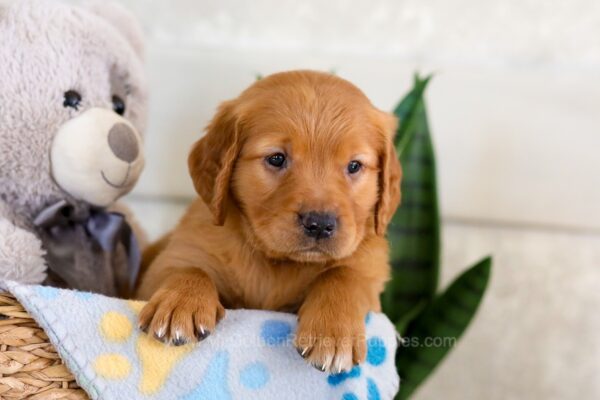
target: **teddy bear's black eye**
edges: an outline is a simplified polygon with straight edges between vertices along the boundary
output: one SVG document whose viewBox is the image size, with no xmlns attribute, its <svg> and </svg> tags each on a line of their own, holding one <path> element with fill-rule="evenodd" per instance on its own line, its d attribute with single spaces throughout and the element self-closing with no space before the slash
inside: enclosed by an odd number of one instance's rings
<svg viewBox="0 0 600 400">
<path fill-rule="evenodd" d="M 277 168 L 281 168 L 284 166 L 286 159 L 285 155 L 281 153 L 277 153 L 267 157 L 266 160 L 269 165 Z"/>
<path fill-rule="evenodd" d="M 359 172 L 362 167 L 362 165 L 359 161 L 353 160 L 348 164 L 347 169 L 349 174 L 354 174 L 358 172 Z"/>
<path fill-rule="evenodd" d="M 120 96 L 114 95 L 112 97 L 113 109 L 116 113 L 120 115 L 124 115 L 126 108 L 126 106 L 124 100 L 119 97 Z"/>
<path fill-rule="evenodd" d="M 76 110 L 78 110 L 78 108 L 81 102 L 82 98 L 80 94 L 76 91 L 72 90 L 70 90 L 64 93 L 64 97 L 63 106 L 66 107 L 70 107 Z"/>
</svg>

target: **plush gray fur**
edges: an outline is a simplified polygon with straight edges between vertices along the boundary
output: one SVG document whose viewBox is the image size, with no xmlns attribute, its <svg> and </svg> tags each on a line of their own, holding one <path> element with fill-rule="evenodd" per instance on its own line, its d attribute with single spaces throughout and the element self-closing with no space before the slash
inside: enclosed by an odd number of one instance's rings
<svg viewBox="0 0 600 400">
<path fill-rule="evenodd" d="M 89 204 L 74 198 L 58 186 L 51 174 L 50 150 L 54 136 L 63 124 L 91 107 L 100 107 L 112 110 L 111 96 L 116 92 L 126 98 L 127 110 L 124 116 L 140 133 L 144 132 L 147 107 L 146 86 L 142 61 L 142 41 L 139 27 L 135 20 L 117 5 L 100 2 L 91 7 L 81 8 L 49 0 L 17 0 L 12 2 L 0 1 L 0 277 L 26 282 L 43 282 L 46 263 L 45 254 L 48 238 L 33 225 L 33 219 L 44 208 L 62 199 L 66 200 L 82 212 L 89 209 Z M 75 288 L 115 295 L 114 275 L 124 268 L 124 254 L 105 255 L 83 235 L 75 239 L 81 249 L 73 255 L 80 279 Z M 64 93 L 72 88 L 81 93 L 83 100 L 79 110 L 63 107 Z"/>
</svg>

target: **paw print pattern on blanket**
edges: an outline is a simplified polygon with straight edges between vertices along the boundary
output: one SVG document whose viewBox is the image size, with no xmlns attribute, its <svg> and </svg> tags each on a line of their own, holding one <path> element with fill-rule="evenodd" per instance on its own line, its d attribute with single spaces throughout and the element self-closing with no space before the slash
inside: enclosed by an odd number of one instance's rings
<svg viewBox="0 0 600 400">
<path fill-rule="evenodd" d="M 141 365 L 141 378 L 139 384 L 139 391 L 146 395 L 154 394 L 161 388 L 178 361 L 193 349 L 193 345 L 175 347 L 167 346 L 143 334 L 137 336 L 136 349 Z M 117 311 L 109 311 L 102 316 L 100 323 L 100 330 L 107 341 L 123 342 L 129 339 L 133 331 L 132 324 L 127 316 Z M 128 360 L 124 356 L 116 354 L 102 354 L 96 359 L 95 368 L 98 374 L 108 379 L 122 379 L 128 376 L 130 368 Z M 144 303 L 129 301 L 129 306 L 137 315 Z M 117 374 L 113 371 L 124 371 Z"/>
<path fill-rule="evenodd" d="M 125 356 L 113 353 L 113 354 L 107 353 L 109 354 L 103 354 L 97 357 L 94 364 L 94 368 L 99 375 L 109 379 L 123 379 L 129 376 L 131 369 L 131 364 Z"/>
<path fill-rule="evenodd" d="M 227 379 L 227 372 L 229 361 L 229 352 L 224 351 L 218 353 L 211 362 L 200 385 L 193 391 L 180 400 L 208 399 L 215 400 L 231 400 L 229 385 Z M 278 320 L 270 319 L 263 322 L 260 329 L 260 338 L 265 345 L 270 346 L 280 346 L 291 342 L 293 330 L 293 326 L 289 322 Z M 257 390 L 262 388 L 268 383 L 270 374 L 268 367 L 263 362 L 254 362 L 244 366 L 240 372 L 239 381 L 246 388 L 252 390 Z"/>
<path fill-rule="evenodd" d="M 385 361 L 387 352 L 384 340 L 377 336 L 373 336 L 367 340 L 367 353 L 366 362 L 373 366 L 377 366 L 382 365 Z M 339 385 L 348 379 L 353 379 L 361 377 L 361 366 L 355 366 L 352 370 L 338 374 L 333 374 L 328 377 L 328 385 L 335 386 Z M 380 400 L 381 398 L 378 387 L 374 380 L 371 378 L 367 378 L 366 382 L 367 390 L 367 400 Z M 342 400 L 358 400 L 359 398 L 355 393 L 349 392 L 343 393 Z M 372 314 L 368 313 L 365 319 L 367 326 L 370 322 Z"/>
<path fill-rule="evenodd" d="M 137 316 L 145 303 L 116 299 L 75 291 L 11 283 L 6 286 L 44 329 L 71 371 L 76 375 L 78 381 L 94 400 L 138 399 L 147 400 L 259 400 L 277 399 L 390 400 L 397 390 L 399 381 L 394 365 L 396 342 L 393 325 L 381 314 L 368 315 L 365 319 L 367 330 L 367 355 L 364 363 L 345 373 L 329 375 L 310 367 L 297 353 L 293 345 L 297 319 L 294 315 L 263 311 L 231 310 L 219 324 L 214 333 L 201 343 L 175 347 L 162 344 L 136 329 Z"/>
<path fill-rule="evenodd" d="M 177 347 L 167 346 L 141 333 L 137 340 L 137 351 L 141 361 L 142 373 L 139 389 L 142 394 L 154 394 L 160 389 L 177 362 L 193 349 L 193 344 Z M 197 388 L 185 396 L 180 400 L 208 399 L 217 400 L 232 400 L 227 379 L 230 354 L 226 351 L 221 351 L 214 356 L 203 375 L 203 380 Z M 269 318 L 261 324 L 260 338 L 266 346 L 280 346 L 292 343 L 293 337 L 293 326 L 288 322 Z M 131 335 L 132 327 L 128 317 L 115 311 L 108 311 L 101 319 L 100 328 L 107 340 L 124 341 Z M 115 354 L 100 355 L 96 363 L 96 372 L 109 379 L 120 379 L 126 377 L 130 368 L 127 360 L 122 356 Z M 267 384 L 270 373 L 267 366 L 260 361 L 246 365 L 240 373 L 240 381 L 247 389 L 260 389 Z M 374 366 L 380 365 L 385 361 L 386 353 L 385 344 L 381 338 L 375 336 L 367 339 L 367 355 L 366 362 Z M 361 366 L 355 366 L 350 372 L 329 375 L 326 379 L 329 385 L 336 386 L 348 379 L 360 378 L 361 374 Z M 379 392 L 376 384 L 371 378 L 367 378 L 367 400 L 380 400 Z M 141 308 L 142 302 L 129 302 L 136 315 Z M 347 392 L 341 398 L 357 398 L 355 393 Z M 365 323 L 369 323 L 371 317 L 367 316 Z"/>
</svg>

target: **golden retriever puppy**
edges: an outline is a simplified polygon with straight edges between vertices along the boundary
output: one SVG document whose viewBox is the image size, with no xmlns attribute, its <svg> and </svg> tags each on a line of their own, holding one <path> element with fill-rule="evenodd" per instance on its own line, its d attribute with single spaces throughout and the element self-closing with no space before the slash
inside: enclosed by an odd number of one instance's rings
<svg viewBox="0 0 600 400">
<path fill-rule="evenodd" d="M 246 308 L 297 312 L 299 320 L 295 340 L 299 353 L 318 369 L 335 373 L 350 369 L 365 358 L 365 315 L 370 311 L 380 311 L 379 297 L 389 276 L 388 245 L 385 239 L 386 227 L 399 204 L 401 169 L 392 142 L 396 124 L 394 117 L 375 108 L 360 90 L 347 81 L 329 74 L 307 71 L 296 71 L 275 74 L 256 82 L 235 99 L 222 104 L 203 137 L 194 146 L 189 157 L 189 171 L 200 198 L 193 203 L 174 231 L 150 250 L 151 263 L 141 282 L 139 297 L 150 300 L 139 315 L 140 327 L 162 341 L 178 345 L 205 338 L 224 315 L 224 308 Z"/>
</svg>

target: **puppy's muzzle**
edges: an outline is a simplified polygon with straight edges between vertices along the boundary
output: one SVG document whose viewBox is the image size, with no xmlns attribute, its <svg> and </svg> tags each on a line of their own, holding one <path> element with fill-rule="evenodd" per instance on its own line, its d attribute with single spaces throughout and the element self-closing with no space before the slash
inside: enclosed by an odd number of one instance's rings
<svg viewBox="0 0 600 400">
<path fill-rule="evenodd" d="M 307 213 L 299 214 L 300 222 L 304 230 L 304 234 L 309 237 L 319 240 L 320 239 L 327 239 L 333 236 L 337 228 L 337 219 L 336 214 L 311 211 Z"/>
</svg>

